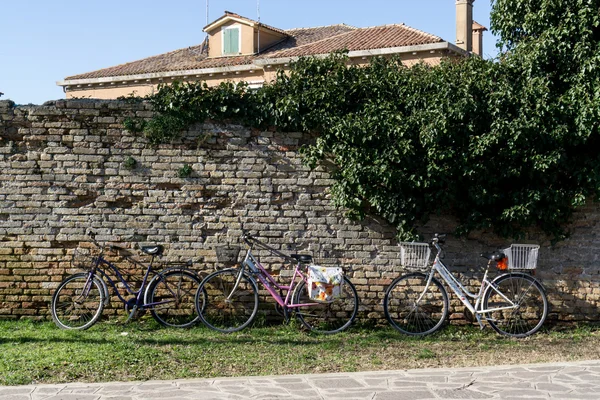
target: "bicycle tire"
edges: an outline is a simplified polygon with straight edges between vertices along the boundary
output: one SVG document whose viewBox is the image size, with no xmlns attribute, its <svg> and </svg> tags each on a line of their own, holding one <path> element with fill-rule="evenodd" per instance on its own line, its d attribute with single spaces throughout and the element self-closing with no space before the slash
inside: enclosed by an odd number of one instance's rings
<svg viewBox="0 0 600 400">
<path fill-rule="evenodd" d="M 449 312 L 449 304 L 447 291 L 437 279 L 432 278 L 425 294 L 424 290 L 429 276 L 421 273 L 412 273 L 396 278 L 387 289 L 384 298 L 384 314 L 392 327 L 404 334 L 414 336 L 424 336 L 432 333 L 440 329 L 447 319 Z M 415 302 L 420 299 L 419 304 Z"/>
<path fill-rule="evenodd" d="M 485 313 L 485 317 L 492 328 L 502 335 L 519 338 L 527 337 L 537 332 L 544 323 L 548 313 L 548 301 L 544 288 L 535 278 L 523 273 L 508 273 L 499 276 L 492 281 L 491 286 L 487 288 L 483 298 L 483 309 L 510 307 L 510 303 L 502 296 L 505 296 L 517 305 L 516 309 L 501 310 Z M 503 294 L 498 294 L 496 290 Z"/>
<path fill-rule="evenodd" d="M 150 307 L 150 311 L 153 318 L 163 326 L 179 328 L 189 328 L 199 322 L 199 317 L 196 312 L 195 303 L 195 297 L 197 289 L 200 285 L 200 280 L 195 272 L 185 269 L 171 269 L 160 273 L 155 277 L 148 287 L 145 299 L 145 304 L 160 303 Z"/>
<path fill-rule="evenodd" d="M 234 292 L 232 292 L 240 272 L 240 269 L 226 269 L 214 272 L 207 276 L 200 284 L 195 297 L 196 312 L 203 323 L 211 329 L 225 333 L 240 331 L 252 323 L 257 313 L 259 300 L 257 282 L 244 271 Z"/>
<path fill-rule="evenodd" d="M 59 328 L 73 330 L 84 330 L 89 328 L 97 322 L 103 311 L 105 304 L 105 295 L 102 283 L 98 277 L 94 276 L 90 282 L 88 273 L 79 273 L 70 276 L 61 282 L 53 295 L 51 305 L 51 313 L 53 321 Z M 83 291 L 86 290 L 87 283 L 91 283 L 84 298 L 82 298 Z"/>
<path fill-rule="evenodd" d="M 340 332 L 348 328 L 355 319 L 358 312 L 359 300 L 357 292 L 354 286 L 345 275 L 342 287 L 343 292 L 340 297 L 329 303 L 317 303 L 308 297 L 308 289 L 305 281 L 300 281 L 293 293 L 293 299 L 292 304 L 305 304 L 309 303 L 314 305 L 302 307 L 294 307 L 297 317 L 304 327 L 313 332 L 325 334 L 332 334 Z"/>
</svg>

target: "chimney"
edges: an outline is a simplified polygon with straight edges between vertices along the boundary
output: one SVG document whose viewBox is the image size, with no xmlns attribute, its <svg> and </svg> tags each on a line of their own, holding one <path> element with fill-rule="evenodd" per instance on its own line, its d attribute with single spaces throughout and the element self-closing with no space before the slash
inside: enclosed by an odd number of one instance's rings
<svg viewBox="0 0 600 400">
<path fill-rule="evenodd" d="M 488 29 L 475 21 L 473 21 L 472 36 L 472 49 L 473 53 L 481 57 L 483 56 L 483 32 Z"/>
<path fill-rule="evenodd" d="M 472 30 L 473 28 L 473 2 L 476 0 L 456 0 L 456 45 L 461 48 L 469 52 L 473 50 L 472 42 L 473 34 Z"/>
</svg>

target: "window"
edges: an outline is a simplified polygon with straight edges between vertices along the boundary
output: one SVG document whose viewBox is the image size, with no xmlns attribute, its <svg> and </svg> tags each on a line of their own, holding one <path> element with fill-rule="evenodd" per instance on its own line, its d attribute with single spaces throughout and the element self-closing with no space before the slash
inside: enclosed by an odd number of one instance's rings
<svg viewBox="0 0 600 400">
<path fill-rule="evenodd" d="M 241 30 L 239 26 L 235 26 L 231 27 L 224 27 L 222 30 L 222 55 L 236 55 L 240 53 L 240 42 Z"/>
</svg>

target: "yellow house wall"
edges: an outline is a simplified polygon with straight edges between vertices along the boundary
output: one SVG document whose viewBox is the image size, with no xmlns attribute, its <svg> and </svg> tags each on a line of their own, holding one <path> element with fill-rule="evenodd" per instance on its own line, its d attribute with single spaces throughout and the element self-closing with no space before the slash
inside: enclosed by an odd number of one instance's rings
<svg viewBox="0 0 600 400">
<path fill-rule="evenodd" d="M 240 46 L 241 54 L 254 54 L 254 29 L 250 26 L 233 21 L 230 21 L 209 32 L 209 57 L 222 57 L 222 29 L 231 26 L 237 26 L 241 28 L 241 39 Z"/>
<path fill-rule="evenodd" d="M 134 94 L 142 97 L 154 93 L 157 88 L 157 85 L 142 85 L 138 86 L 132 86 L 109 88 L 99 88 L 66 90 L 66 98 L 85 98 L 108 99 L 115 99 L 122 96 L 128 96 Z"/>
<path fill-rule="evenodd" d="M 157 89 L 158 83 L 168 83 L 166 79 L 163 81 L 150 84 L 115 87 L 85 87 L 77 89 L 68 89 L 66 93 L 66 98 L 84 98 L 115 99 L 122 96 L 129 96 L 133 94 L 142 97 L 154 93 Z M 217 74 L 210 76 L 206 76 L 201 79 L 188 79 L 187 82 L 202 81 L 206 82 L 210 86 L 215 86 L 224 81 L 236 82 L 245 81 L 250 83 L 263 82 L 268 83 L 274 81 L 276 78 L 278 70 L 282 69 L 287 72 L 290 68 L 282 65 L 275 65 L 269 68 L 262 69 L 258 68 L 252 72 L 228 73 L 227 75 Z M 431 65 L 438 65 L 442 59 L 449 56 L 437 52 L 414 55 L 410 54 L 401 55 L 400 58 L 404 65 L 410 67 L 420 62 L 424 62 Z M 369 59 L 355 58 L 350 60 L 350 63 L 356 65 L 367 65 L 370 61 Z M 456 57 L 454 54 L 450 57 Z"/>
<path fill-rule="evenodd" d="M 258 46 L 260 45 L 260 49 L 264 49 L 284 39 L 279 35 L 274 34 L 267 30 L 261 29 L 260 34 L 260 42 L 258 36 L 258 29 L 254 33 L 254 50 L 256 53 L 259 52 Z"/>
<path fill-rule="evenodd" d="M 115 99 L 119 97 L 134 95 L 142 97 L 152 94 L 158 89 L 159 81 L 154 84 L 140 85 L 134 85 L 118 87 L 100 87 L 90 88 L 68 89 L 66 93 L 66 98 L 85 98 L 108 99 Z M 204 79 L 187 79 L 186 82 L 206 82 L 208 86 L 215 86 L 222 82 L 227 81 L 236 82 L 245 81 L 250 83 L 259 82 L 263 82 L 264 78 L 261 70 L 257 69 L 252 73 L 246 72 L 242 72 L 238 74 L 229 74 L 225 76 L 216 73 L 213 77 L 207 77 Z M 169 83 L 165 80 L 159 83 Z"/>
</svg>

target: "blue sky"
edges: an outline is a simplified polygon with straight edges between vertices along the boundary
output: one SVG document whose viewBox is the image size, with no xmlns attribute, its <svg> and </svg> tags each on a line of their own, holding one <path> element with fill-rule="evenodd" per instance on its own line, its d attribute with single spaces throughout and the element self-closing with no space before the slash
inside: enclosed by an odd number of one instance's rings
<svg viewBox="0 0 600 400">
<path fill-rule="evenodd" d="M 0 7 L 0 24 L 3 33 L 0 48 L 0 92 L 5 93 L 0 99 L 10 99 L 19 104 L 41 104 L 46 101 L 64 98 L 63 90 L 55 84 L 68 76 L 104 68 L 198 44 L 204 39 L 202 29 L 206 24 L 206 0 L 172 0 L 168 1 L 140 0 L 22 0 L 18 1 L 3 1 Z M 455 0 L 259 0 L 261 22 L 283 29 L 321 26 L 342 23 L 360 27 L 397 23 L 402 23 L 441 37 L 450 42 L 455 41 Z M 209 0 L 209 21 L 216 20 L 226 10 L 257 20 L 257 0 Z M 477 0 L 474 4 L 474 20 L 489 28 L 490 0 Z M 484 57 L 489 58 L 496 54 L 495 39 L 489 31 L 484 37 Z"/>
</svg>

